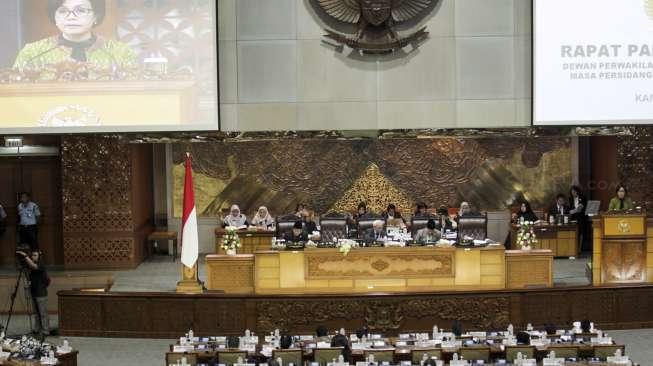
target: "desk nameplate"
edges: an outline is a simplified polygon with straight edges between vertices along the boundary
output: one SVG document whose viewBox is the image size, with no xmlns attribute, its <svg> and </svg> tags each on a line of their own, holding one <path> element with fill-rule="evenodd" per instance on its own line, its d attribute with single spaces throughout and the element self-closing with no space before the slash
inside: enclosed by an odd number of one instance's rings
<svg viewBox="0 0 653 366">
<path fill-rule="evenodd" d="M 340 279 L 344 278 L 352 279 L 387 278 L 406 277 L 410 278 L 439 277 L 455 277 L 455 250 L 430 250 L 426 251 L 386 250 L 382 252 L 377 252 L 370 250 L 353 250 L 345 255 L 337 251 L 305 251 L 305 275 L 307 280 L 330 279 Z"/>
</svg>

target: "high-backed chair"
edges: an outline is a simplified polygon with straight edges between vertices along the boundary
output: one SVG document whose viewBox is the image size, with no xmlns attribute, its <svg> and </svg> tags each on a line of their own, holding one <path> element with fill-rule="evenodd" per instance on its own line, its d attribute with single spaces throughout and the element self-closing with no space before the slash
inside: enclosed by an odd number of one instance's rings
<svg viewBox="0 0 653 366">
<path fill-rule="evenodd" d="M 594 348 L 594 357 L 598 358 L 603 361 L 607 360 L 607 357 L 611 357 L 614 356 L 617 350 L 621 350 L 622 355 L 625 355 L 625 345 L 596 345 L 592 348 Z"/>
<path fill-rule="evenodd" d="M 486 346 L 472 346 L 470 347 L 464 347 L 460 348 L 460 355 L 466 360 L 472 361 L 473 360 L 482 360 L 489 363 L 490 355 L 490 348 Z"/>
<path fill-rule="evenodd" d="M 328 242 L 332 242 L 334 238 L 343 239 L 347 238 L 347 216 L 343 214 L 337 213 L 330 213 L 320 218 L 320 227 L 321 237 L 322 241 Z"/>
<path fill-rule="evenodd" d="M 238 362 L 238 359 L 241 358 L 244 362 L 247 358 L 247 351 L 231 350 L 225 350 L 223 351 L 218 351 L 217 354 L 218 362 L 225 365 L 230 366 Z"/>
<path fill-rule="evenodd" d="M 184 358 L 186 358 L 186 361 L 188 365 L 192 366 L 196 366 L 198 361 L 197 359 L 197 355 L 196 354 L 186 353 L 177 353 L 170 352 L 166 353 L 166 365 L 171 365 L 176 364 L 182 360 Z"/>
<path fill-rule="evenodd" d="M 535 346 L 518 345 L 516 346 L 506 346 L 505 348 L 506 356 L 506 360 L 511 363 L 517 358 L 518 353 L 521 353 L 524 357 L 529 359 L 533 359 L 535 354 Z"/>
<path fill-rule="evenodd" d="M 413 365 L 419 365 L 423 359 L 425 354 L 426 354 L 429 359 L 434 357 L 438 359 L 442 359 L 442 348 L 417 349 L 411 349 L 411 359 Z"/>
<path fill-rule="evenodd" d="M 579 348 L 578 346 L 564 345 L 550 345 L 547 350 L 547 354 L 552 351 L 554 351 L 557 358 L 578 358 Z"/>
<path fill-rule="evenodd" d="M 313 361 L 318 363 L 321 365 L 325 365 L 331 362 L 335 359 L 337 360 L 342 353 L 343 349 L 342 347 L 333 347 L 331 348 L 317 348 L 313 350 Z"/>
<path fill-rule="evenodd" d="M 368 350 L 364 351 L 364 359 L 367 360 L 370 355 L 374 355 L 374 361 L 380 363 L 384 362 L 393 363 L 394 361 L 394 349 L 379 349 L 377 350 Z"/>
<path fill-rule="evenodd" d="M 373 226 L 374 221 L 379 220 L 385 220 L 380 216 L 370 215 L 368 215 L 358 220 L 358 233 L 359 239 L 364 239 L 366 234 L 367 230 L 371 229 Z"/>
<path fill-rule="evenodd" d="M 472 239 L 482 240 L 486 239 L 487 235 L 487 215 L 466 215 L 468 216 L 463 216 L 458 219 L 458 233 L 459 239 L 463 239 L 465 236 L 474 238 Z"/>
<path fill-rule="evenodd" d="M 276 238 L 282 238 L 286 234 L 291 232 L 294 226 L 295 222 L 301 220 L 300 218 L 293 214 L 281 216 L 276 218 Z"/>
<path fill-rule="evenodd" d="M 411 231 L 413 238 L 414 238 L 416 234 L 419 230 L 424 228 L 426 227 L 429 220 L 432 219 L 436 220 L 437 218 L 435 216 L 427 215 L 425 216 L 413 216 L 411 219 Z"/>
<path fill-rule="evenodd" d="M 273 350 L 272 355 L 272 359 L 276 360 L 277 358 L 281 358 L 283 365 L 288 365 L 291 363 L 295 366 L 303 366 L 303 349 L 283 349 L 281 350 Z"/>
</svg>

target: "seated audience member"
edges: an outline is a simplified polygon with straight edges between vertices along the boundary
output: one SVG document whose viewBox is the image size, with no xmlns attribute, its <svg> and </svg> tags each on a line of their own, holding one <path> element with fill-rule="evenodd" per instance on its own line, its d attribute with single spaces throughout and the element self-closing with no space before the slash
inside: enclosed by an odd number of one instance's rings
<svg viewBox="0 0 653 366">
<path fill-rule="evenodd" d="M 351 364 L 352 362 L 352 353 L 348 338 L 344 335 L 340 334 L 336 334 L 331 341 L 331 347 L 343 347 L 342 354 L 343 358 L 346 363 Z"/>
<path fill-rule="evenodd" d="M 446 232 L 447 230 L 454 231 L 456 227 L 455 221 L 452 221 L 449 215 L 448 209 L 444 206 L 440 206 L 437 211 L 439 218 L 436 228 L 442 233 Z"/>
<path fill-rule="evenodd" d="M 460 337 L 463 333 L 463 327 L 461 323 L 457 320 L 454 320 L 453 324 L 452 325 L 452 332 L 456 337 Z"/>
<path fill-rule="evenodd" d="M 518 345 L 530 345 L 530 337 L 529 333 L 522 331 L 521 331 L 516 334 L 516 340 Z"/>
<path fill-rule="evenodd" d="M 545 327 L 545 331 L 547 335 L 555 335 L 557 331 L 557 328 L 552 324 L 546 324 Z"/>
<path fill-rule="evenodd" d="M 468 202 L 464 201 L 462 201 L 458 211 L 457 217 L 459 217 L 468 216 L 473 214 L 472 211 L 471 205 Z"/>
<path fill-rule="evenodd" d="M 524 221 L 536 222 L 540 220 L 538 218 L 537 216 L 533 211 L 529 202 L 528 201 L 524 201 L 520 203 L 520 208 L 516 216 L 516 221 L 519 222 L 523 220 Z"/>
<path fill-rule="evenodd" d="M 548 214 L 551 216 L 566 215 L 570 214 L 570 210 L 566 203 L 566 199 L 564 195 L 559 193 L 556 197 L 556 201 L 555 202 L 549 209 Z"/>
<path fill-rule="evenodd" d="M 232 205 L 230 209 L 230 214 L 225 217 L 222 224 L 223 228 L 225 227 L 232 226 L 240 229 L 248 227 L 248 222 L 246 216 L 241 213 L 238 205 Z"/>
<path fill-rule="evenodd" d="M 432 358 L 430 358 L 425 361 L 424 360 L 423 366 L 436 366 L 438 365 L 436 360 Z"/>
<path fill-rule="evenodd" d="M 391 203 L 387 207 L 386 211 L 382 215 L 386 222 L 390 221 L 399 220 L 400 220 L 403 225 L 405 225 L 405 221 L 400 212 L 398 211 L 397 210 L 395 205 Z"/>
<path fill-rule="evenodd" d="M 365 203 L 364 202 L 360 202 L 358 205 L 356 214 L 353 217 L 356 223 L 362 218 L 366 217 L 368 214 L 367 208 Z"/>
<path fill-rule="evenodd" d="M 608 211 L 617 211 L 632 210 L 634 207 L 633 203 L 631 199 L 628 195 L 627 188 L 623 185 L 619 184 L 616 189 L 616 197 L 612 198 L 609 204 Z"/>
<path fill-rule="evenodd" d="M 416 209 L 414 215 L 416 217 L 425 217 L 429 216 L 428 210 L 428 206 L 423 202 L 420 202 L 416 205 Z"/>
<path fill-rule="evenodd" d="M 314 220 L 314 216 L 313 212 L 305 208 L 300 212 L 300 216 L 302 220 L 303 228 L 304 232 L 308 235 L 310 235 L 314 232 L 318 231 L 317 226 Z"/>
<path fill-rule="evenodd" d="M 293 342 L 292 337 L 286 334 L 284 335 L 282 335 L 280 339 L 280 348 L 283 349 L 287 349 L 291 348 Z"/>
<path fill-rule="evenodd" d="M 581 321 L 581 329 L 583 333 L 588 334 L 590 333 L 591 328 L 591 324 L 590 320 L 586 319 L 585 319 Z"/>
<path fill-rule="evenodd" d="M 383 241 L 386 236 L 385 225 L 384 221 L 380 220 L 374 220 L 372 228 L 368 229 L 366 235 L 365 234 L 366 241 Z"/>
<path fill-rule="evenodd" d="M 300 218 L 302 217 L 302 210 L 303 212 L 306 208 L 306 205 L 302 203 L 298 203 L 296 206 L 295 215 Z"/>
<path fill-rule="evenodd" d="M 292 230 L 284 235 L 284 240 L 287 242 L 291 242 L 295 243 L 308 241 L 308 236 L 304 230 L 303 231 L 303 226 L 301 221 L 296 221 L 294 225 Z"/>
<path fill-rule="evenodd" d="M 260 229 L 267 230 L 273 230 L 274 226 L 274 220 L 270 214 L 269 214 L 268 210 L 265 206 L 261 206 L 254 217 L 252 219 L 251 224 L 256 227 Z"/>
<path fill-rule="evenodd" d="M 418 243 L 429 243 L 437 242 L 441 237 L 441 232 L 436 229 L 436 223 L 434 219 L 429 219 L 427 223 L 427 227 L 419 230 L 416 235 L 414 240 Z"/>
<path fill-rule="evenodd" d="M 569 205 L 571 217 L 572 220 L 578 221 L 582 221 L 585 212 L 585 208 L 587 201 L 581 190 L 579 186 L 573 185 L 570 189 Z"/>
<path fill-rule="evenodd" d="M 323 325 L 321 325 L 316 328 L 316 333 L 317 341 L 330 341 L 328 336 L 328 332 L 327 328 Z"/>
<path fill-rule="evenodd" d="M 228 336 L 227 339 L 227 347 L 230 349 L 238 349 L 240 340 L 239 337 L 235 336 Z"/>
</svg>

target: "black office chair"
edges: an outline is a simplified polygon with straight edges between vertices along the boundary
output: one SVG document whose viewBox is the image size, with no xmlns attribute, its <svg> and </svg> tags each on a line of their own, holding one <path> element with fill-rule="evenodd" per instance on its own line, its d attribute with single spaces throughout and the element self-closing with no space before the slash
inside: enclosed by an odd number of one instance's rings
<svg viewBox="0 0 653 366">
<path fill-rule="evenodd" d="M 487 238 L 487 215 L 466 215 L 468 216 L 463 216 L 458 219 L 458 236 L 460 241 L 465 237 L 470 237 L 475 240 L 483 240 Z"/>
<path fill-rule="evenodd" d="M 347 216 L 343 214 L 339 213 L 330 213 L 323 216 L 320 220 L 320 232 L 322 241 L 327 242 L 332 242 L 335 238 L 339 239 L 343 239 L 347 238 Z"/>
<path fill-rule="evenodd" d="M 276 238 L 283 238 L 285 234 L 291 233 L 295 223 L 296 222 L 302 219 L 293 214 L 281 216 L 276 218 Z"/>
</svg>

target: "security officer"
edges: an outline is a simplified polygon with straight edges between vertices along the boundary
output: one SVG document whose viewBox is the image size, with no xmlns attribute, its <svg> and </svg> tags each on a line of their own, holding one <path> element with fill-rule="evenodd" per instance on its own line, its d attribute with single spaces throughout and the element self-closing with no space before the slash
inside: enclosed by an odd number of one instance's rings
<svg viewBox="0 0 653 366">
<path fill-rule="evenodd" d="M 18 217 L 19 215 L 18 230 L 18 239 L 20 244 L 29 244 L 31 250 L 38 250 L 37 229 L 38 218 L 39 218 L 41 214 L 38 205 L 32 201 L 29 193 L 23 192 L 21 195 L 20 202 L 17 207 Z"/>
</svg>

